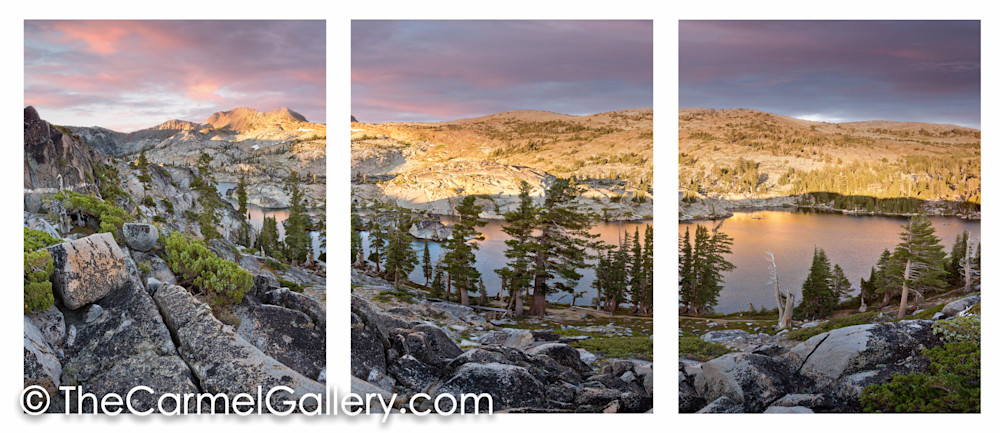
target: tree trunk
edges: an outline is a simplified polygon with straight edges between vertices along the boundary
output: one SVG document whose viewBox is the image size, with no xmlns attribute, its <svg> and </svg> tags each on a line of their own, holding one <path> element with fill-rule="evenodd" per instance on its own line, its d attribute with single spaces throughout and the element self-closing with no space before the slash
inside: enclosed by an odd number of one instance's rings
<svg viewBox="0 0 1000 433">
<path fill-rule="evenodd" d="M 533 294 L 532 304 L 530 310 L 531 315 L 540 316 L 544 316 L 545 312 L 546 304 L 545 294 L 540 288 L 536 287 Z"/>
<path fill-rule="evenodd" d="M 908 258 L 905 268 L 904 273 L 904 278 L 902 287 L 901 300 L 899 308 L 897 314 L 897 318 L 903 318 L 906 313 L 908 293 L 909 291 L 907 285 L 909 278 L 911 266 L 911 262 Z"/>
<path fill-rule="evenodd" d="M 792 293 L 788 293 L 786 296 L 785 304 L 782 315 L 779 322 L 779 329 L 784 329 L 789 327 L 791 323 L 793 307 L 794 305 L 794 296 Z"/>
<path fill-rule="evenodd" d="M 451 279 L 450 274 L 449 272 L 448 277 L 446 290 L 445 299 L 446 301 L 450 301 L 451 287 Z"/>
<path fill-rule="evenodd" d="M 971 292 L 971 253 L 971 237 L 966 242 L 966 249 L 964 263 L 965 261 L 964 270 L 964 277 L 965 283 L 963 288 L 963 292 L 967 293 Z"/>
<path fill-rule="evenodd" d="M 514 311 L 516 316 L 523 316 L 523 302 L 520 288 L 514 292 L 514 306 L 515 304 Z"/>
<path fill-rule="evenodd" d="M 469 301 L 468 292 L 466 288 L 462 287 L 458 290 L 460 290 L 461 301 L 461 305 L 469 305 Z"/>
<path fill-rule="evenodd" d="M 530 314 L 536 316 L 544 316 L 546 304 L 544 289 L 546 280 L 544 272 L 546 260 L 544 250 L 547 246 L 547 242 L 544 238 L 541 243 L 542 245 L 535 259 L 535 263 L 536 269 L 534 277 L 534 286 L 532 304 L 530 310 Z"/>
</svg>

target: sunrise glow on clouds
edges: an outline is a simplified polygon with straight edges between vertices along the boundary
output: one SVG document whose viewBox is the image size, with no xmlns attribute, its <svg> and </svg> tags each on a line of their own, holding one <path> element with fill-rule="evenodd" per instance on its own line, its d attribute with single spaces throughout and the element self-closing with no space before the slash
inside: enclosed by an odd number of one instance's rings
<svg viewBox="0 0 1000 433">
<path fill-rule="evenodd" d="M 43 118 L 55 124 L 79 126 L 101 126 L 123 131 L 129 131 L 149 127 L 171 119 L 201 122 L 212 113 L 242 106 L 265 110 L 286 106 L 317 122 L 326 121 L 325 98 L 325 23 L 321 21 L 25 21 L 25 77 L 24 104 L 35 106 Z"/>
<path fill-rule="evenodd" d="M 680 107 L 749 108 L 807 119 L 830 121 L 887 120 L 949 123 L 980 128 L 980 23 L 976 21 L 682 21 L 680 25 Z"/>
<path fill-rule="evenodd" d="M 352 21 L 352 113 L 362 122 L 409 121 L 439 121 L 480 116 L 515 109 L 544 110 L 567 114 L 590 114 L 620 109 L 653 106 L 653 26 L 651 21 Z"/>
</svg>

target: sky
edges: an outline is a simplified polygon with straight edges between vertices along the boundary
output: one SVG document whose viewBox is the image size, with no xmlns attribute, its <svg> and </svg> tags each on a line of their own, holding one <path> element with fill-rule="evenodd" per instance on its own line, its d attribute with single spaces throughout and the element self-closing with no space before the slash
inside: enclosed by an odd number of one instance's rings
<svg viewBox="0 0 1000 433">
<path fill-rule="evenodd" d="M 413 121 L 443 121 L 474 117 L 519 109 L 542 110 L 575 115 L 583 115 L 628 108 L 651 107 L 653 99 L 653 21 L 355 21 L 351 22 L 352 114 L 362 122 Z"/>
<path fill-rule="evenodd" d="M 35 106 L 42 118 L 54 124 L 77 126 L 100 126 L 121 131 L 130 131 L 150 127 L 171 119 L 201 122 L 215 112 L 245 106 L 263 111 L 286 106 L 315 122 L 326 122 L 325 21 L 25 21 L 24 72 L 24 104 Z"/>
<path fill-rule="evenodd" d="M 679 101 L 681 107 L 748 108 L 806 119 L 833 122 L 872 120 L 912 121 L 956 124 L 980 129 L 980 25 L 978 21 L 699 21 L 681 20 L 679 27 Z"/>
</svg>

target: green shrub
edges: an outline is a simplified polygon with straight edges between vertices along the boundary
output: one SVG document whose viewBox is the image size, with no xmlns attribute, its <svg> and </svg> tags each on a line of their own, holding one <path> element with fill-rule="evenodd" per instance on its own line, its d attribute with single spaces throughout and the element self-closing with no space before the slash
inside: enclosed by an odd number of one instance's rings
<svg viewBox="0 0 1000 433">
<path fill-rule="evenodd" d="M 700 361 L 707 361 L 716 358 L 732 351 L 729 348 L 717 343 L 705 341 L 698 337 L 692 336 L 679 337 L 679 353 L 681 357 L 685 357 L 689 359 Z"/>
<path fill-rule="evenodd" d="M 165 199 L 161 199 L 160 202 L 167 210 L 169 213 L 173 214 L 174 212 L 174 208 L 173 203 Z"/>
<path fill-rule="evenodd" d="M 305 286 L 299 284 L 288 280 L 280 279 L 279 282 L 279 286 L 289 288 L 291 291 L 300 293 L 304 291 Z"/>
<path fill-rule="evenodd" d="M 412 294 L 408 292 L 404 291 L 383 291 L 376 295 L 374 299 L 380 302 L 391 302 L 395 298 L 400 301 L 408 303 L 414 303 L 414 298 Z"/>
<path fill-rule="evenodd" d="M 151 196 L 147 196 L 143 199 L 142 203 L 148 207 L 155 208 L 156 204 L 154 200 Z"/>
<path fill-rule="evenodd" d="M 159 215 L 154 215 L 152 218 L 153 221 L 156 222 L 162 223 L 166 223 L 166 219 L 163 216 Z"/>
<path fill-rule="evenodd" d="M 23 264 L 24 282 L 24 313 L 46 310 L 54 304 L 54 300 L 50 278 L 55 269 L 49 251 L 42 248 L 61 242 L 46 233 L 38 230 L 32 230 L 24 227 L 24 260 Z"/>
<path fill-rule="evenodd" d="M 68 212 L 81 213 L 99 219 L 99 233 L 111 233 L 115 237 L 116 241 L 120 242 L 120 236 L 122 225 L 129 220 L 128 214 L 121 208 L 101 199 L 96 197 L 67 190 L 64 190 L 52 196 L 52 198 L 61 202 Z"/>
<path fill-rule="evenodd" d="M 277 270 L 284 271 L 288 269 L 287 265 L 276 260 L 269 258 L 265 258 L 265 265 L 273 270 Z"/>
<path fill-rule="evenodd" d="M 979 413 L 981 409 L 980 330 L 981 324 L 979 316 L 965 316 L 933 323 L 933 331 L 944 341 L 943 345 L 923 350 L 922 354 L 931 362 L 926 373 L 897 374 L 887 383 L 868 386 L 862 392 L 861 402 L 866 412 L 882 412 Z"/>
<path fill-rule="evenodd" d="M 253 285 L 252 276 L 233 262 L 221 259 L 202 242 L 189 238 L 175 231 L 167 237 L 166 244 L 167 262 L 172 271 L 177 275 L 181 282 L 191 287 L 200 289 L 210 297 L 213 305 L 235 302 L 241 301 L 246 291 Z"/>
</svg>

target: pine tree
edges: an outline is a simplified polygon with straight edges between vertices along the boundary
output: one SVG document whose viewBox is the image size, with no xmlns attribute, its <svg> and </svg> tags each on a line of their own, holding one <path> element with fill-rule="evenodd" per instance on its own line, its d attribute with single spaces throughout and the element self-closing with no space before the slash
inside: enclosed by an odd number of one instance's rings
<svg viewBox="0 0 1000 433">
<path fill-rule="evenodd" d="M 629 298 L 636 312 L 640 312 L 643 308 L 644 295 L 645 291 L 645 272 L 642 245 L 638 226 L 637 225 L 632 241 L 630 256 L 631 261 L 629 265 L 629 285 L 630 289 Z"/>
<path fill-rule="evenodd" d="M 500 275 L 513 304 L 514 314 L 519 316 L 523 314 L 523 295 L 531 285 L 531 262 L 529 256 L 534 246 L 532 235 L 535 227 L 537 210 L 530 195 L 530 186 L 527 182 L 522 180 L 519 186 L 519 204 L 516 210 L 504 214 L 505 223 L 502 229 L 510 238 L 504 241 L 507 247 L 504 254 L 507 259 L 507 266 L 495 272 Z"/>
<path fill-rule="evenodd" d="M 945 271 L 942 265 L 945 255 L 939 239 L 935 236 L 935 232 L 931 222 L 926 216 L 918 215 L 910 219 L 907 223 L 902 225 L 904 230 L 900 235 L 901 242 L 897 245 L 893 255 L 895 260 L 889 271 L 893 275 L 901 275 L 903 280 L 900 305 L 897 317 L 901 318 L 905 315 L 910 290 L 914 291 L 916 298 L 916 307 L 918 307 L 926 291 L 940 288 L 944 285 Z"/>
<path fill-rule="evenodd" d="M 373 206 L 373 212 L 371 222 L 369 225 L 369 253 L 368 260 L 374 263 L 376 268 L 376 273 L 381 274 L 381 265 L 384 260 L 384 251 L 388 241 L 390 233 L 389 228 L 384 225 L 387 219 L 387 205 L 377 200 Z"/>
<path fill-rule="evenodd" d="M 574 202 L 580 191 L 571 179 L 556 178 L 546 191 L 544 202 L 537 210 L 535 221 L 535 229 L 539 234 L 533 237 L 531 250 L 529 257 L 533 263 L 532 273 L 534 278 L 531 311 L 532 315 L 543 316 L 546 308 L 546 294 L 556 291 L 572 291 L 581 277 L 579 270 L 588 267 L 587 261 L 593 257 L 587 251 L 596 244 L 591 240 L 597 236 L 589 233 L 596 216 L 579 209 Z M 548 284 L 554 278 L 560 279 L 554 284 Z"/>
<path fill-rule="evenodd" d="M 442 273 L 440 269 L 437 269 L 434 273 L 433 281 L 430 285 L 430 296 L 436 298 L 440 298 L 443 292 L 444 284 L 442 278 Z"/>
<path fill-rule="evenodd" d="M 282 250 L 282 246 L 279 237 L 277 222 L 274 217 L 264 217 L 260 233 L 257 238 L 257 243 L 256 247 L 267 256 L 270 256 L 280 260 L 285 259 Z"/>
<path fill-rule="evenodd" d="M 425 238 L 424 243 L 424 248 L 422 260 L 422 267 L 423 275 L 426 281 L 425 284 L 428 285 L 430 284 L 433 272 L 433 265 L 431 262 L 431 258 L 428 241 Z"/>
<path fill-rule="evenodd" d="M 363 261 L 363 240 L 361 234 L 363 228 L 360 216 L 352 212 L 351 217 L 351 232 L 350 236 L 351 254 L 350 259 L 352 263 L 361 264 L 356 262 L 360 253 L 362 256 L 362 263 Z"/>
<path fill-rule="evenodd" d="M 150 184 L 152 181 L 151 176 L 149 170 L 149 162 L 145 154 L 145 149 L 143 149 L 138 157 L 136 165 L 140 172 L 137 178 L 143 185 L 144 190 L 147 191 L 150 189 Z"/>
<path fill-rule="evenodd" d="M 946 277 L 948 285 L 954 287 L 964 286 L 964 273 L 963 261 L 967 254 L 967 247 L 969 240 L 969 231 L 964 231 L 957 235 L 948 259 L 946 263 Z"/>
<path fill-rule="evenodd" d="M 835 264 L 832 272 L 831 287 L 837 301 L 846 297 L 851 287 L 851 283 L 845 275 L 843 269 L 837 264 Z"/>
<path fill-rule="evenodd" d="M 414 220 L 402 210 L 401 206 L 394 206 L 393 224 L 391 228 L 385 252 L 385 272 L 393 279 L 394 285 L 398 290 L 400 280 L 405 279 L 410 272 L 414 269 L 419 262 L 416 251 L 412 248 L 411 239 L 408 231 Z"/>
<path fill-rule="evenodd" d="M 642 302 L 644 313 L 651 314 L 653 310 L 653 279 L 654 265 L 653 252 L 653 228 L 651 223 L 646 226 L 644 234 L 644 254 L 643 258 L 644 276 L 644 284 L 643 289 Z"/>
<path fill-rule="evenodd" d="M 290 192 L 289 217 L 284 221 L 285 235 L 284 243 L 286 248 L 286 257 L 294 263 L 303 263 L 307 260 L 311 241 L 307 228 L 309 217 L 306 213 L 304 197 L 296 171 L 292 170 L 286 184 Z"/>
<path fill-rule="evenodd" d="M 832 313 L 837 303 L 835 293 L 832 287 L 833 274 L 830 267 L 830 263 L 824 250 L 820 248 L 815 248 L 811 267 L 808 275 L 802 286 L 802 302 L 795 308 L 797 315 L 807 318 L 827 317 Z"/>
<path fill-rule="evenodd" d="M 459 220 L 453 225 L 452 238 L 446 242 L 444 265 L 449 277 L 450 285 L 454 286 L 459 290 L 462 305 L 469 305 L 469 293 L 477 291 L 476 285 L 481 275 L 475 267 L 476 260 L 475 251 L 480 247 L 476 242 L 484 239 L 477 228 L 486 224 L 479 216 L 483 208 L 475 203 L 477 196 L 466 196 L 455 209 L 459 216 Z"/>
<path fill-rule="evenodd" d="M 211 167 L 212 157 L 202 150 L 197 161 L 196 173 L 191 185 L 194 190 L 200 193 L 198 201 L 202 208 L 202 212 L 198 217 L 199 229 L 205 240 L 220 238 L 221 236 L 217 229 L 220 223 L 220 218 L 216 213 L 219 203 L 216 183 L 211 171 Z"/>
<path fill-rule="evenodd" d="M 694 307 L 696 276 L 694 271 L 693 254 L 693 247 L 691 242 L 690 229 L 691 228 L 687 227 L 683 238 L 679 243 L 679 270 L 678 268 L 679 281 L 680 301 L 686 310 L 690 310 Z"/>
<path fill-rule="evenodd" d="M 735 269 L 735 265 L 725 259 L 725 255 L 731 254 L 732 239 L 727 235 L 716 228 L 710 234 L 708 228 L 698 225 L 696 231 L 692 250 L 691 273 L 694 279 L 690 311 L 697 315 L 706 312 L 717 304 L 717 298 L 724 286 L 723 272 L 727 272 Z"/>
<path fill-rule="evenodd" d="M 245 177 L 241 175 L 237 184 L 236 192 L 237 196 L 238 204 L 238 212 L 243 218 L 247 218 L 248 209 L 247 205 L 248 201 L 247 192 L 247 183 Z"/>
</svg>

